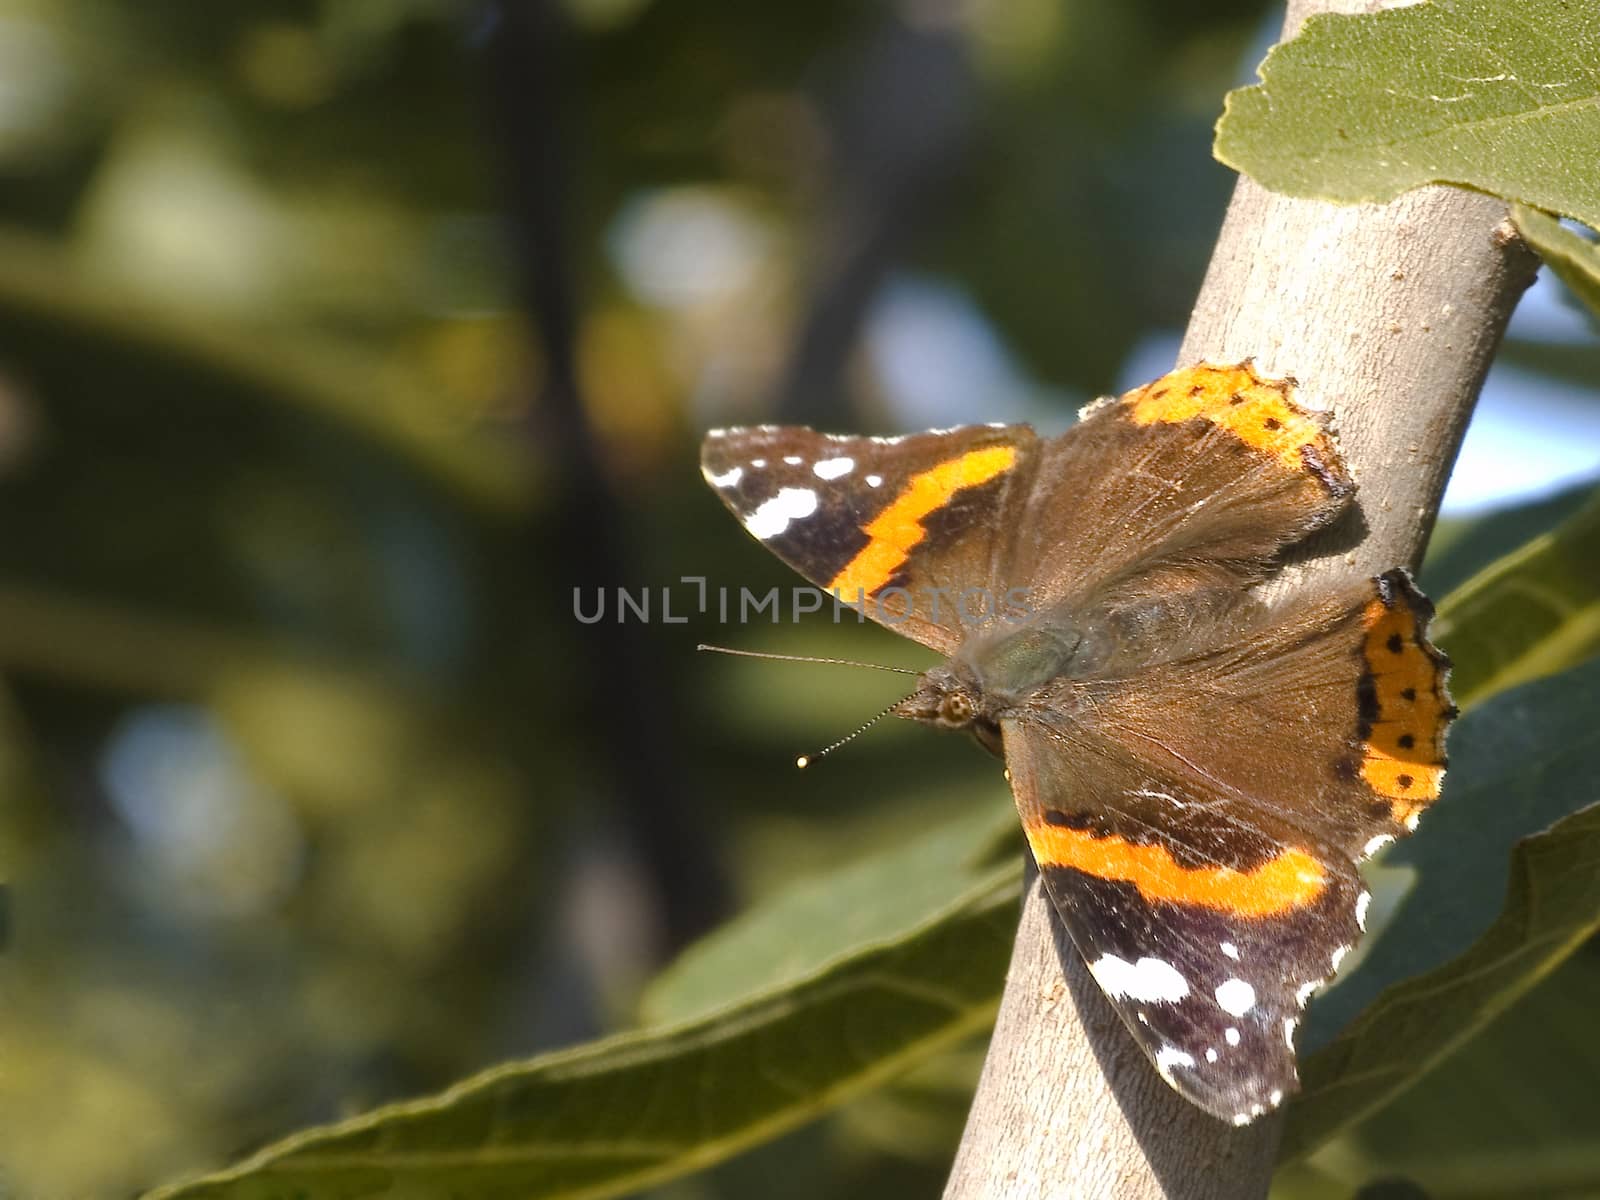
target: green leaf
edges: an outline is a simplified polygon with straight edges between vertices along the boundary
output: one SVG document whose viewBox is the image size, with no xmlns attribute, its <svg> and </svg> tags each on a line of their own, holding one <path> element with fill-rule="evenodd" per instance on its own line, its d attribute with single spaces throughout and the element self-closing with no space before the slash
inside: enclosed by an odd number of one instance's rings
<svg viewBox="0 0 1600 1200">
<path fill-rule="evenodd" d="M 1600 25 L 1593 3 L 1564 0 L 1433 0 L 1429 3 L 1355 16 L 1313 15 L 1296 38 L 1272 49 L 1260 69 L 1262 84 L 1230 93 L 1217 132 L 1214 155 L 1274 191 L 1349 203 L 1387 200 L 1428 182 L 1461 184 L 1600 226 L 1600 172 L 1594 169 L 1595 146 L 1600 144 Z"/>
<path fill-rule="evenodd" d="M 947 852 L 944 861 L 967 882 L 948 891 L 949 905 L 910 925 L 903 918 L 880 925 L 883 936 L 798 978 L 798 965 L 771 960 L 747 973 L 745 982 L 784 983 L 692 1021 L 495 1068 L 436 1097 L 383 1108 L 352 1121 L 296 1134 L 228 1171 L 152 1193 L 152 1200 L 407 1197 L 595 1198 L 631 1192 L 711 1164 L 809 1120 L 991 1022 L 1014 934 L 1019 873 L 1015 860 L 982 871 Z M 715 1002 L 704 962 L 689 965 L 655 1002 L 663 1009 L 700 1010 Z M 981 822 L 970 822 L 966 834 L 967 860 L 980 840 Z M 748 927 L 728 941 L 751 937 Z M 948 830 L 928 839 L 943 844 Z"/>
<path fill-rule="evenodd" d="M 930 920 L 930 914 L 955 913 L 990 893 L 999 875 L 983 847 L 1003 832 L 1017 845 L 1000 870 L 1020 879 L 1020 836 L 1013 806 L 986 805 L 965 818 L 952 821 L 902 846 L 799 884 L 694 944 L 649 987 L 641 1006 L 645 1022 L 652 1024 L 687 1021 L 761 993 L 781 989 L 824 969 L 829 963 L 902 938 Z"/>
<path fill-rule="evenodd" d="M 1498 696 L 1465 716 L 1452 740 L 1451 784 L 1417 836 L 1388 856 L 1385 865 L 1405 864 L 1416 872 L 1418 883 L 1351 977 L 1313 1004 L 1313 1014 L 1323 1027 L 1336 1009 L 1361 1011 L 1332 1042 L 1302 1063 L 1304 1090 L 1292 1107 L 1282 1152 L 1287 1160 L 1307 1154 L 1337 1130 L 1393 1098 L 1501 1013 L 1600 928 L 1600 753 L 1600 660 Z M 1393 979 L 1405 979 L 1368 1004 L 1369 995 Z M 1508 866 L 1504 848 L 1515 844 Z"/>
<path fill-rule="evenodd" d="M 1452 656 L 1451 690 L 1463 709 L 1508 688 L 1567 669 L 1600 651 L 1600 497 L 1598 493 L 1575 515 L 1469 578 L 1441 603 L 1433 630 L 1436 639 Z"/>
<path fill-rule="evenodd" d="M 1443 801 L 1430 813 L 1420 834 L 1384 857 L 1381 870 L 1412 872 L 1416 883 L 1392 921 L 1364 946 L 1362 960 L 1329 991 L 1313 1000 L 1301 1053 L 1312 1054 L 1335 1038 L 1342 1044 L 1360 1029 L 1382 1041 L 1387 1031 L 1370 1023 L 1380 994 L 1473 949 L 1475 939 L 1494 922 L 1509 850 L 1600 795 L 1586 780 L 1600 764 L 1600 749 L 1583 749 L 1595 703 L 1579 694 L 1600 663 L 1549 682 L 1554 692 L 1500 694 L 1513 686 L 1572 667 L 1600 649 L 1600 493 L 1595 495 L 1558 526 L 1479 570 L 1443 600 L 1432 632 L 1453 657 L 1452 691 L 1468 714 L 1451 736 L 1452 764 Z M 1590 754 L 1559 787 L 1540 788 L 1537 782 L 1564 753 Z M 1474 543 L 1501 544 L 1503 532 L 1494 527 L 1470 531 L 1453 554 L 1465 561 L 1482 561 Z M 1309 1148 L 1352 1115 L 1315 1118 L 1302 1144 Z M 1386 1080 L 1379 1096 L 1357 1087 L 1365 1108 L 1374 1107 L 1414 1077 Z M 1503 997 L 1489 996 L 1498 1004 L 1510 1003 L 1532 981 L 1508 975 Z M 1550 706 L 1552 716 L 1528 715 L 1527 704 Z M 1419 1075 L 1448 1050 L 1427 1061 L 1410 1063 Z M 1318 1053 L 1308 1063 L 1308 1082 L 1324 1059 Z M 1548 515 L 1548 504 L 1527 506 L 1531 514 Z M 1477 1026 L 1457 1031 L 1463 1041 Z"/>
<path fill-rule="evenodd" d="M 1563 225 L 1550 214 L 1522 205 L 1512 207 L 1512 217 L 1523 237 L 1539 254 L 1544 261 L 1593 314 L 1600 315 L 1600 245 Z"/>
<path fill-rule="evenodd" d="M 1419 580 L 1426 595 L 1450 599 L 1450 593 L 1502 557 L 1511 554 L 1573 516 L 1598 495 L 1593 484 L 1587 483 L 1567 488 L 1553 495 L 1476 516 L 1440 519 L 1431 538 Z"/>
<path fill-rule="evenodd" d="M 1600 1008 L 1600 956 L 1587 950 L 1572 957 L 1396 1103 L 1337 1138 L 1309 1161 L 1344 1171 L 1342 1199 L 1376 1178 L 1402 1176 L 1415 1181 L 1431 1196 L 1592 1196 L 1600 1192 L 1600 1101 L 1600 1038 L 1595 1038 L 1594 1015 Z"/>
</svg>

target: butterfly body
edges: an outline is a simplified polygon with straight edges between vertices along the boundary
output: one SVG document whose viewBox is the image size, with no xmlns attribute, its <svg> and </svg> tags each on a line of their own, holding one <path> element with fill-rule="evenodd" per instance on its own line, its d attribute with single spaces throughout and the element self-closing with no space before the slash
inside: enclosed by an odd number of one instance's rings
<svg viewBox="0 0 1600 1200">
<path fill-rule="evenodd" d="M 1317 595 L 1267 602 L 1258 594 L 1283 549 L 1341 515 L 1355 489 L 1322 419 L 1294 404 L 1290 382 L 1264 380 L 1247 364 L 1188 368 L 1089 411 L 1067 434 L 1043 441 L 1025 427 L 976 427 L 890 439 L 834 437 L 792 427 L 727 431 L 708 437 L 701 464 L 708 480 L 751 532 L 816 584 L 945 656 L 894 711 L 937 728 L 964 730 L 1005 759 L 1023 828 L 1055 906 L 1092 972 L 1158 1071 L 1181 1093 L 1223 1119 L 1244 1123 L 1275 1106 L 1297 1085 L 1293 1041 L 1303 1004 L 1359 938 L 1368 898 L 1355 865 L 1386 842 L 1408 833 L 1439 790 L 1449 706 L 1444 657 L 1425 640 L 1431 608 L 1403 570 L 1347 582 Z"/>
<path fill-rule="evenodd" d="M 994 635 L 972 637 L 948 663 L 921 674 L 916 691 L 895 711 L 897 715 L 945 729 L 971 729 L 983 745 L 999 753 L 998 738 L 1001 720 L 1015 718 L 1050 684 L 1091 671 L 1103 654 L 1103 638 L 1092 628 L 1048 620 L 1019 630 L 1003 627 Z"/>
</svg>

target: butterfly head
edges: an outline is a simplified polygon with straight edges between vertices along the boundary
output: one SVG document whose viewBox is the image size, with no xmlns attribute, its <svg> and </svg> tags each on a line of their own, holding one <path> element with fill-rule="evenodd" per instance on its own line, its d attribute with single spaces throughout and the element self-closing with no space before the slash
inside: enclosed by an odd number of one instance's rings
<svg viewBox="0 0 1600 1200">
<path fill-rule="evenodd" d="M 1026 708 L 1035 696 L 1061 678 L 1078 674 L 1086 663 L 1095 664 L 1105 655 L 1105 637 L 1060 623 L 1044 622 L 1019 630 L 1003 631 L 969 641 L 950 661 L 921 674 L 916 691 L 893 710 L 897 715 L 941 729 L 970 730 L 985 747 L 998 755 L 1003 752 L 1000 725 L 1004 718 Z"/>
<path fill-rule="evenodd" d="M 984 746 L 997 754 L 1001 752 L 998 712 L 990 698 L 986 696 L 977 678 L 961 663 L 953 661 L 924 672 L 919 678 L 917 689 L 894 709 L 895 714 L 939 729 L 972 731 Z"/>
</svg>

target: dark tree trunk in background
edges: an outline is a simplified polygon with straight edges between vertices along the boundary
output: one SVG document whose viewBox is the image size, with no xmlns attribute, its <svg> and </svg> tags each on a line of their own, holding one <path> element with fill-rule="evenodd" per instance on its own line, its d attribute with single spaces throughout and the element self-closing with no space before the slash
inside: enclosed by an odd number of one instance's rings
<svg viewBox="0 0 1600 1200">
<path fill-rule="evenodd" d="M 947 27 L 914 27 L 891 16 L 852 66 L 843 94 L 829 109 L 831 204 L 814 254 L 817 264 L 806 315 L 776 393 L 776 420 L 842 431 L 856 430 L 860 423 L 844 384 L 845 369 L 868 312 L 890 270 L 938 210 L 961 166 L 969 142 L 975 86 L 968 50 L 960 30 Z"/>
<path fill-rule="evenodd" d="M 555 544 L 535 544 L 531 529 L 526 552 L 544 556 L 554 597 L 550 613 L 567 613 L 573 586 L 614 588 L 637 580 L 617 494 L 604 468 L 582 400 L 576 355 L 580 312 L 569 248 L 572 236 L 567 219 L 573 167 L 564 138 L 567 115 L 580 93 L 569 72 L 572 43 L 555 0 L 501 0 L 489 6 L 483 51 L 490 118 L 501 147 L 517 282 L 541 344 L 545 373 L 535 426 L 529 425 L 539 458 L 559 479 Z M 589 740 L 573 747 L 572 755 L 594 779 L 593 794 L 614 802 L 618 827 L 644 871 L 669 953 L 717 924 L 729 911 L 732 891 L 706 815 L 687 793 L 671 734 L 679 708 L 645 626 L 635 622 L 574 622 L 571 634 L 580 668 L 567 677 L 539 681 L 571 697 L 575 727 L 586 730 Z"/>
</svg>

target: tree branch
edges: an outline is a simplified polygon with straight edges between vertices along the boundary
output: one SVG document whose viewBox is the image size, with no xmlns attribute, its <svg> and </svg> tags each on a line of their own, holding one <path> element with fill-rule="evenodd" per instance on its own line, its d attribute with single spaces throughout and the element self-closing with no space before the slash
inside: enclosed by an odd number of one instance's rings
<svg viewBox="0 0 1600 1200">
<path fill-rule="evenodd" d="M 1418 562 L 1466 421 L 1516 299 L 1531 280 L 1536 261 L 1516 237 L 1502 203 L 1481 194 L 1434 186 L 1385 205 L 1344 207 L 1271 195 L 1244 177 L 1238 183 L 1180 353 L 1180 364 L 1253 358 L 1265 375 L 1295 375 L 1303 404 L 1334 411 L 1341 447 L 1359 485 L 1359 515 L 1315 538 L 1277 586 L 1298 588 Z M 1029 888 L 993 1039 L 945 1194 L 946 1200 L 986 1197 L 1248 1197 L 1265 1195 L 1281 1130 L 1281 1115 L 1235 1130 L 1183 1101 L 1158 1078 L 1098 989 L 1036 883 Z M 1360 0 L 1293 0 L 1284 26 L 1287 38 L 1311 12 L 1369 10 Z"/>
</svg>

